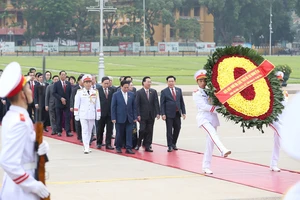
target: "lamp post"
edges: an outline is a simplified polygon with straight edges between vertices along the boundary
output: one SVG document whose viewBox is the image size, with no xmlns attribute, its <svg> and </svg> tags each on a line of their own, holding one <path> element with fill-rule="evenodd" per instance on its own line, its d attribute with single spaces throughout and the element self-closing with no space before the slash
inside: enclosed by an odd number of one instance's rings
<svg viewBox="0 0 300 200">
<path fill-rule="evenodd" d="M 145 35 L 146 30 L 146 26 L 145 19 L 146 15 L 145 4 L 145 0 L 143 0 L 143 4 L 144 18 L 144 23 L 143 21 L 144 25 L 144 26 L 143 30 L 144 28 L 143 34 L 144 38 L 143 42 L 144 40 L 144 54 L 146 54 L 146 37 L 145 39 L 146 35 L 145 37 L 146 33 Z"/>
<path fill-rule="evenodd" d="M 269 39 L 269 55 L 272 55 L 272 32 L 273 34 L 272 27 L 272 0 L 270 2 L 270 20 L 269 29 L 270 33 L 268 34 L 270 34 Z"/>
<path fill-rule="evenodd" d="M 98 74 L 98 80 L 101 80 L 105 75 L 104 55 L 103 48 L 103 12 L 115 12 L 116 8 L 110 7 L 104 7 L 104 1 L 104 0 L 96 0 L 97 3 L 98 1 L 98 6 L 93 6 L 85 8 L 89 11 L 96 11 L 100 13 L 100 35 L 99 52 L 99 57 Z M 107 0 L 105 0 L 105 2 L 107 2 Z"/>
<path fill-rule="evenodd" d="M 13 31 L 11 30 L 7 33 L 10 37 L 10 43 L 11 41 L 11 36 L 14 35 Z"/>
</svg>

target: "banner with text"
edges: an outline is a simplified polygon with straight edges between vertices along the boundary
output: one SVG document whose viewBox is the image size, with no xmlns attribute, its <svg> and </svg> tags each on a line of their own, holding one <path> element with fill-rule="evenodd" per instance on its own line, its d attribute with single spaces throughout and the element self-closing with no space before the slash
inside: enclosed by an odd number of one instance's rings
<svg viewBox="0 0 300 200">
<path fill-rule="evenodd" d="M 201 42 L 196 42 L 195 44 L 195 48 L 196 48 L 195 52 L 205 52 L 209 53 L 215 51 L 216 47 L 215 43 Z"/>
<path fill-rule="evenodd" d="M 140 51 L 140 43 L 138 42 L 119 42 L 119 52 L 132 52 L 136 53 Z"/>
<path fill-rule="evenodd" d="M 158 51 L 161 52 L 179 52 L 179 43 L 177 42 L 159 42 L 158 45 Z"/>
<path fill-rule="evenodd" d="M 36 51 L 39 52 L 47 52 L 58 53 L 59 51 L 59 44 L 56 42 L 37 42 L 36 45 Z"/>
<path fill-rule="evenodd" d="M 2 51 L 2 53 L 9 52 L 15 52 L 15 43 L 13 42 L 0 42 L 0 51 Z"/>
</svg>

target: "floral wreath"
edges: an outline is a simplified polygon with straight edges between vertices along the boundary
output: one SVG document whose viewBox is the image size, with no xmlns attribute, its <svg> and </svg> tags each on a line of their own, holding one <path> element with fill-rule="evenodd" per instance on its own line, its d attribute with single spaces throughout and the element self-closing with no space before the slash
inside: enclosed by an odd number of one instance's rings
<svg viewBox="0 0 300 200">
<path fill-rule="evenodd" d="M 245 133 L 245 127 L 248 128 L 255 127 L 262 132 L 263 125 L 267 126 L 277 119 L 278 115 L 282 112 L 283 106 L 280 101 L 283 101 L 283 94 L 280 88 L 280 84 L 275 75 L 274 68 L 270 69 L 268 73 L 256 79 L 252 84 L 248 85 L 243 89 L 241 85 L 243 83 L 238 80 L 246 80 L 242 77 L 248 75 L 248 79 L 253 79 L 260 75 L 258 68 L 265 63 L 264 58 L 258 54 L 255 50 L 239 46 L 237 47 L 229 47 L 216 49 L 213 55 L 208 60 L 204 68 L 207 72 L 207 87 L 206 92 L 211 99 L 213 104 L 221 107 L 217 111 L 222 114 L 225 118 L 233 121 L 237 124 L 240 124 Z M 221 103 L 218 94 L 225 91 L 229 93 L 232 88 L 232 91 L 238 87 L 239 82 L 241 87 L 239 91 L 235 93 L 231 93 L 230 98 Z M 229 88 L 231 84 L 233 87 Z M 273 65 L 267 61 L 269 64 Z"/>
</svg>

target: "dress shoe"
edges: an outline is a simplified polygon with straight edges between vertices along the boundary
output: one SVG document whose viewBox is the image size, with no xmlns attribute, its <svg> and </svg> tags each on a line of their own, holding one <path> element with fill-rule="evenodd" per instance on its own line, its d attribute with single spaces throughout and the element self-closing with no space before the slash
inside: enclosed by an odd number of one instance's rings
<svg viewBox="0 0 300 200">
<path fill-rule="evenodd" d="M 58 133 L 56 132 L 52 132 L 51 135 L 56 135 Z"/>
<path fill-rule="evenodd" d="M 129 154 L 136 154 L 130 149 L 126 149 L 126 153 Z"/>
<path fill-rule="evenodd" d="M 279 168 L 276 166 L 272 166 L 271 165 L 270 170 L 276 172 L 280 172 L 281 171 L 280 168 Z"/>
<path fill-rule="evenodd" d="M 179 150 L 178 149 L 176 145 L 173 145 L 173 149 L 175 150 Z"/>
<path fill-rule="evenodd" d="M 114 150 L 114 147 L 110 146 L 112 145 L 108 145 L 107 144 L 106 149 L 110 150 Z"/>
<path fill-rule="evenodd" d="M 173 148 L 172 147 L 168 147 L 168 150 L 166 151 L 171 152 L 173 151 Z"/>
<path fill-rule="evenodd" d="M 70 132 L 69 131 L 66 135 L 68 136 L 66 137 L 72 137 L 74 135 Z"/>
<path fill-rule="evenodd" d="M 223 158 L 229 157 L 227 156 L 231 154 L 231 151 L 229 150 L 227 150 L 222 153 L 222 157 L 225 157 Z"/>
<path fill-rule="evenodd" d="M 206 168 L 204 170 L 203 168 L 203 173 L 206 174 L 213 174 L 213 173 L 210 169 Z"/>
<path fill-rule="evenodd" d="M 44 128 L 45 133 L 46 132 L 49 132 L 47 128 Z"/>
<path fill-rule="evenodd" d="M 134 149 L 137 150 L 139 150 L 140 146 L 137 145 Z"/>
<path fill-rule="evenodd" d="M 59 132 L 57 135 L 60 137 L 62 136 L 62 133 Z"/>
<path fill-rule="evenodd" d="M 121 149 L 120 148 L 116 148 L 116 152 L 118 153 L 122 153 Z"/>
<path fill-rule="evenodd" d="M 149 147 L 144 150 L 147 152 L 153 152 L 152 148 L 151 150 L 150 147 Z"/>
<path fill-rule="evenodd" d="M 101 149 L 102 145 L 97 145 L 97 149 Z"/>
</svg>

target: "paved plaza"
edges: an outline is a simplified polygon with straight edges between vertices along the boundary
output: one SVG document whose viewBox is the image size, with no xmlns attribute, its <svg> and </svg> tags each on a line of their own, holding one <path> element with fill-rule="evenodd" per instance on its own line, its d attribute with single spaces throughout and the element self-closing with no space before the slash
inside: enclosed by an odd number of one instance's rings
<svg viewBox="0 0 300 200">
<path fill-rule="evenodd" d="M 87 155 L 83 154 L 82 146 L 68 143 L 58 140 L 45 137 L 50 145 L 49 157 L 50 161 L 47 165 L 47 183 L 53 200 L 77 200 L 100 199 L 115 199 L 130 200 L 134 199 L 153 200 L 162 200 L 166 199 L 179 200 L 187 199 L 194 200 L 273 200 L 281 199 L 282 195 L 205 176 L 201 174 L 197 174 L 128 157 L 96 150 Z M 219 116 L 221 124 L 218 131 L 225 146 L 233 152 L 230 158 L 266 165 L 269 165 L 273 143 L 273 131 L 269 128 L 265 128 L 265 133 L 263 134 L 257 130 L 247 130 L 243 133 L 242 128 Z M 205 148 L 205 140 L 206 136 L 203 130 L 197 128 L 195 119 L 196 111 L 192 97 L 187 94 L 197 88 L 196 86 L 183 86 L 183 91 L 187 93 L 184 97 L 187 111 L 187 119 L 182 121 L 182 127 L 181 132 L 177 146 L 182 149 L 203 152 Z M 279 168 L 300 171 L 300 162 L 289 157 L 285 152 L 281 151 L 279 163 Z M 166 145 L 165 124 L 161 119 L 155 122 L 154 137 L 154 143 L 164 145 Z M 289 85 L 286 89 L 290 91 L 290 98 L 293 98 L 293 93 L 300 89 L 300 85 Z M 153 86 L 159 91 L 164 87 L 162 86 Z M 0 176 L 3 177 L 3 171 L 0 169 Z M 215 155 L 220 155 L 215 149 Z M 253 174 L 254 178 L 259 174 Z M 155 149 L 152 155 L 155 156 Z M 200 170 L 202 166 L 198 166 Z"/>
</svg>

